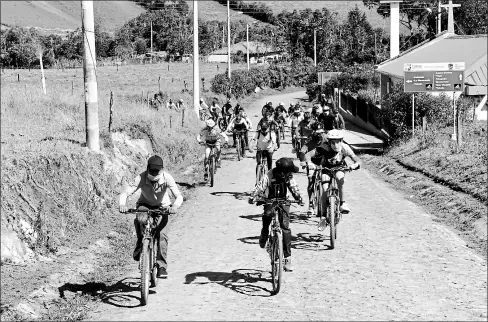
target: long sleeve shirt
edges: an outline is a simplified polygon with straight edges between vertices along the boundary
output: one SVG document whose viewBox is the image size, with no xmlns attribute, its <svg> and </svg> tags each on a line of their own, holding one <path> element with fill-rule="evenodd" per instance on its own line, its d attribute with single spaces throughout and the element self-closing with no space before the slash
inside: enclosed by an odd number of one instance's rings
<svg viewBox="0 0 488 322">
<path fill-rule="evenodd" d="M 312 157 L 321 158 L 321 165 L 329 167 L 332 166 L 336 166 L 345 163 L 345 158 L 348 157 L 356 163 L 360 162 L 358 157 L 354 153 L 351 148 L 347 144 L 343 142 L 341 149 L 339 152 L 334 151 L 329 145 L 330 144 L 326 141 L 319 146 L 305 154 L 305 160 L 311 160 Z"/>
<path fill-rule="evenodd" d="M 274 149 L 276 145 L 276 133 L 272 131 L 268 130 L 268 133 L 265 135 L 263 134 L 259 131 L 256 132 L 254 138 L 252 139 L 256 141 L 256 148 L 259 150 L 267 150 L 271 152 L 273 152 Z"/>
<path fill-rule="evenodd" d="M 234 129 L 240 131 L 245 130 L 249 130 L 250 128 L 248 122 L 243 118 L 241 118 L 239 122 L 238 122 L 236 118 L 232 119 L 232 120 L 227 128 L 227 132 L 230 132 L 234 130 Z"/>
<path fill-rule="evenodd" d="M 300 197 L 300 192 L 297 184 L 293 177 L 293 176 L 285 181 L 278 181 L 274 176 L 273 168 L 267 172 L 267 174 L 256 185 L 254 190 L 252 193 L 252 197 L 261 196 L 268 198 L 282 197 L 283 198 L 287 196 L 287 188 L 297 201 Z"/>
<path fill-rule="evenodd" d="M 220 142 L 223 137 L 226 142 L 228 142 L 228 138 L 226 134 L 219 129 L 218 126 L 214 126 L 210 131 L 207 127 L 203 128 L 197 137 L 197 141 L 199 142 L 203 141 L 211 143 Z"/>
<path fill-rule="evenodd" d="M 139 190 L 141 193 L 137 203 L 141 203 L 153 206 L 171 206 L 171 201 L 169 196 L 169 192 L 171 192 L 175 199 L 172 206 L 178 208 L 183 203 L 183 197 L 173 177 L 167 172 L 163 171 L 159 180 L 154 185 L 147 177 L 147 172 L 145 171 L 136 177 L 132 182 L 124 184 L 122 191 L 119 197 L 119 205 L 125 205 L 128 196 L 130 196 Z"/>
</svg>

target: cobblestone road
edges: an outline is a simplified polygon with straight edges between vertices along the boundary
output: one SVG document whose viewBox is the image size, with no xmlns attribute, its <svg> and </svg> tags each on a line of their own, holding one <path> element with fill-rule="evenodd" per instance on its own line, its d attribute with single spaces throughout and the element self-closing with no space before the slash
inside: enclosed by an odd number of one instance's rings
<svg viewBox="0 0 488 322">
<path fill-rule="evenodd" d="M 229 150 L 222 167 L 217 174 L 215 187 L 199 187 L 193 199 L 185 204 L 170 233 L 169 278 L 160 282 L 157 288 L 151 292 L 148 305 L 141 308 L 137 289 L 139 278 L 136 263 L 125 281 L 127 289 L 107 294 L 106 301 L 89 319 L 92 320 L 486 320 L 487 309 L 487 269 L 484 260 L 471 252 L 457 236 L 446 228 L 433 222 L 430 215 L 379 179 L 373 177 L 364 169 L 346 174 L 346 199 L 352 210 L 339 224 L 336 250 L 328 250 L 328 232 L 324 235 L 317 231 L 315 218 L 307 219 L 304 215 L 305 207 L 292 206 L 292 253 L 294 272 L 285 273 L 282 291 L 276 296 L 271 296 L 270 269 L 267 254 L 258 245 L 262 208 L 247 204 L 247 193 L 253 188 L 255 159 L 249 157 L 237 162 L 233 151 Z M 304 92 L 270 97 L 273 102 L 288 102 L 302 96 Z M 274 158 L 291 155 L 289 136 Z M 297 176 L 304 199 L 306 194 L 306 176 L 302 173 Z M 261 108 L 266 97 L 255 104 Z M 252 124 L 258 124 L 255 116 Z"/>
</svg>

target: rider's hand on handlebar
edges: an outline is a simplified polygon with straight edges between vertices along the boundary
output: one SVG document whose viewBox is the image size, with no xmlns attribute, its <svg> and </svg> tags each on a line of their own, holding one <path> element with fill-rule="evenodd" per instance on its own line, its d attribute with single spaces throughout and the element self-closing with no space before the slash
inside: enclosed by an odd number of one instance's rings
<svg viewBox="0 0 488 322">
<path fill-rule="evenodd" d="M 254 197 L 253 199 L 252 197 L 248 199 L 248 203 L 250 204 L 254 204 Z"/>
<path fill-rule="evenodd" d="M 360 168 L 360 165 L 356 163 L 350 166 L 349 167 L 350 170 L 356 170 Z"/>
<path fill-rule="evenodd" d="M 170 215 L 171 214 L 175 214 L 177 213 L 177 209 L 179 209 L 173 206 L 169 206 L 168 208 L 167 206 L 167 209 Z"/>
<path fill-rule="evenodd" d="M 204 146 L 205 144 L 205 142 L 201 141 L 200 140 L 199 145 L 200 145 Z"/>
<path fill-rule="evenodd" d="M 119 205 L 119 211 L 122 213 L 126 213 L 128 211 L 128 207 L 124 204 L 125 205 Z"/>
</svg>

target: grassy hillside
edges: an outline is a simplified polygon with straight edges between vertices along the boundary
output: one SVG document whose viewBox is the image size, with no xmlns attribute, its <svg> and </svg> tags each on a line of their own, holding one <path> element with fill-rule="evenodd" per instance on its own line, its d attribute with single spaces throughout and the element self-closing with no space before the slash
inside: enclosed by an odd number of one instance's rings
<svg viewBox="0 0 488 322">
<path fill-rule="evenodd" d="M 23 27 L 38 27 L 46 29 L 71 30 L 81 27 L 81 1 L 1 1 L 0 3 L 2 24 L 13 25 L 17 25 Z M 107 30 L 112 31 L 121 26 L 127 21 L 137 16 L 145 10 L 133 2 L 129 1 L 94 1 L 94 5 L 95 19 L 99 19 L 103 27 Z"/>
<path fill-rule="evenodd" d="M 199 18 L 203 20 L 208 20 L 227 21 L 227 7 L 216 2 L 212 0 L 199 0 L 198 3 L 199 14 Z M 252 22 L 256 21 L 255 19 L 243 14 L 238 13 L 231 9 L 230 12 L 231 20 L 242 20 L 248 22 Z M 191 12 L 193 12 L 193 0 L 186 0 Z"/>
</svg>

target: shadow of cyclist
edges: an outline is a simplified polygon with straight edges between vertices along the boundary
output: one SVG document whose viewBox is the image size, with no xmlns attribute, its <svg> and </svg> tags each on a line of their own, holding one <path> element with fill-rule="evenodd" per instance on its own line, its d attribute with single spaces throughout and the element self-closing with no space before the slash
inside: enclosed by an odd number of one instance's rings
<svg viewBox="0 0 488 322">
<path fill-rule="evenodd" d="M 255 221 L 261 222 L 261 218 L 263 214 L 261 213 L 254 215 L 240 215 L 239 217 L 241 218 L 250 220 Z"/>
<path fill-rule="evenodd" d="M 212 192 L 211 195 L 218 196 L 234 196 L 236 199 L 241 200 L 249 200 L 247 199 L 251 196 L 251 192 Z"/>
<path fill-rule="evenodd" d="M 305 250 L 318 251 L 330 250 L 329 241 L 329 237 L 322 234 L 303 233 L 299 233 L 295 236 L 292 236 L 292 248 L 297 249 Z"/>
<path fill-rule="evenodd" d="M 207 284 L 212 283 L 221 285 L 238 293 L 250 296 L 269 297 L 273 295 L 272 290 L 256 284 L 261 283 L 271 284 L 271 277 L 269 272 L 259 270 L 247 269 L 238 269 L 231 272 L 200 272 L 187 274 L 185 278 L 185 284 Z"/>
</svg>

